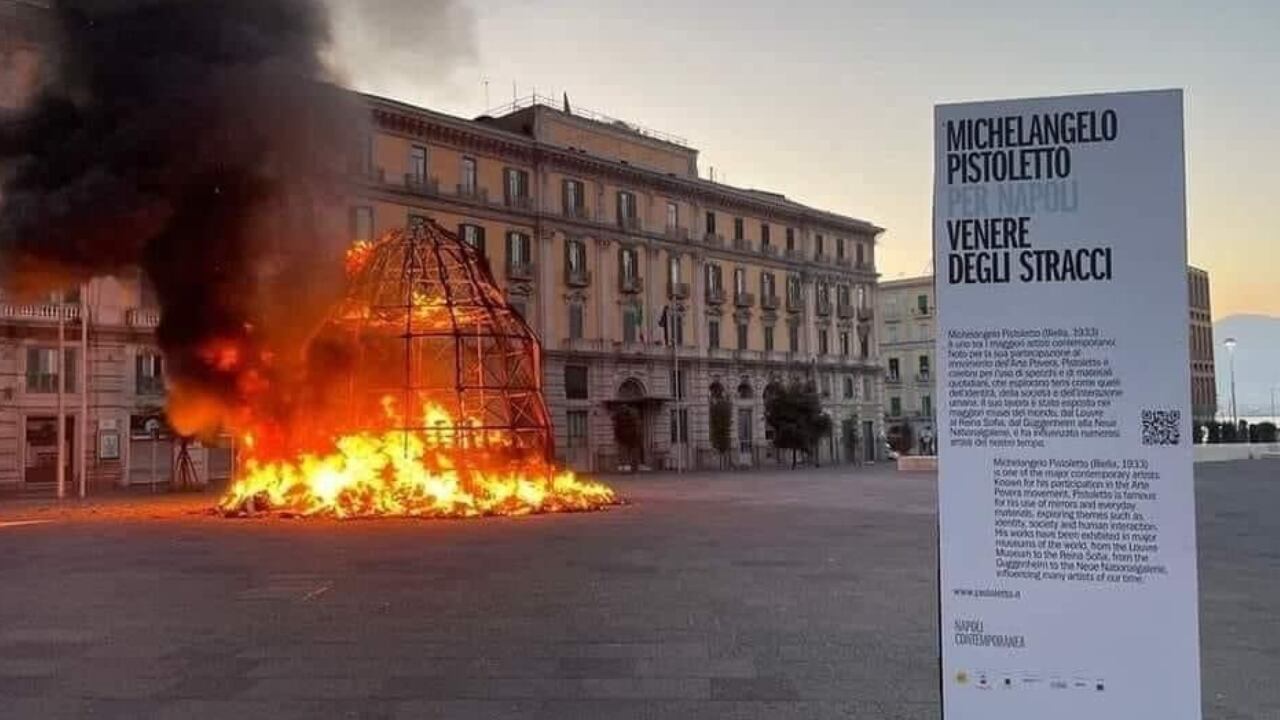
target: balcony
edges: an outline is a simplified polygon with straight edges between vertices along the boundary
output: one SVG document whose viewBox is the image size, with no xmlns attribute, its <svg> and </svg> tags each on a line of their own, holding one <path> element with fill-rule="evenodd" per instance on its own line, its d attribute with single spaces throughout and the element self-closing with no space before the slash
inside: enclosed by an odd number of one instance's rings
<svg viewBox="0 0 1280 720">
<path fill-rule="evenodd" d="M 528 262 L 507 262 L 506 273 L 509 280 L 520 280 L 531 281 L 534 276 L 534 268 L 532 263 Z"/>
<path fill-rule="evenodd" d="M 735 237 L 732 242 L 733 249 L 745 252 L 750 252 L 752 249 L 751 243 L 748 239 L 741 237 Z"/>
<path fill-rule="evenodd" d="M 733 359 L 740 361 L 754 361 L 762 359 L 763 355 L 761 351 L 746 349 L 735 349 L 733 352 Z"/>
<path fill-rule="evenodd" d="M 473 185 L 455 184 L 455 193 L 458 198 L 464 200 L 481 204 L 488 204 L 488 194 L 487 189 L 477 187 Z"/>
<path fill-rule="evenodd" d="M 900 375 L 894 374 L 887 374 L 885 377 L 885 381 L 886 385 L 900 386 L 902 382 Z"/>
<path fill-rule="evenodd" d="M 59 314 L 59 305 L 55 303 L 21 304 L 11 304 L 0 302 L 0 319 L 30 320 L 56 322 Z M 64 320 L 73 320 L 79 318 L 79 304 L 62 304 L 62 316 Z"/>
<path fill-rule="evenodd" d="M 521 210 L 528 211 L 532 210 L 533 204 L 531 195 L 523 195 L 511 196 L 509 195 L 504 197 L 504 203 L 506 207 Z"/>
<path fill-rule="evenodd" d="M 668 283 L 668 298 L 674 300 L 684 300 L 688 298 L 690 293 L 690 287 L 688 283 L 682 282 Z"/>
<path fill-rule="evenodd" d="M 784 257 L 788 260 L 800 262 L 804 260 L 803 252 L 798 248 L 793 247 L 785 249 Z"/>
<path fill-rule="evenodd" d="M 617 226 L 622 230 L 629 232 L 640 232 L 641 228 L 640 220 L 638 216 L 624 216 L 617 217 Z"/>
<path fill-rule="evenodd" d="M 739 308 L 749 308 L 755 305 L 755 295 L 749 292 L 736 292 L 734 300 L 735 306 Z"/>
<path fill-rule="evenodd" d="M 706 233 L 703 237 L 704 244 L 713 247 L 724 247 L 724 238 L 722 235 L 713 233 Z"/>
<path fill-rule="evenodd" d="M 830 316 L 832 309 L 832 305 L 830 300 L 824 300 L 819 298 L 815 305 L 815 311 L 818 316 Z"/>
<path fill-rule="evenodd" d="M 761 297 L 761 309 L 775 311 L 779 308 L 780 301 L 779 297 L 775 295 L 766 295 Z"/>
<path fill-rule="evenodd" d="M 804 301 L 802 297 L 798 295 L 788 295 L 786 302 L 786 308 L 788 312 L 802 312 L 804 309 Z"/>
<path fill-rule="evenodd" d="M 404 187 L 414 194 L 425 196 L 434 197 L 439 195 L 439 179 L 433 176 L 422 176 L 407 172 L 404 176 Z"/>
<path fill-rule="evenodd" d="M 159 326 L 160 316 L 159 310 L 155 309 L 141 308 L 130 308 L 126 314 L 126 322 L 129 327 L 149 329 Z"/>
<path fill-rule="evenodd" d="M 623 275 L 619 279 L 620 292 L 628 294 L 637 294 L 643 291 L 643 278 L 638 276 L 630 276 Z"/>
<path fill-rule="evenodd" d="M 584 205 L 579 204 L 562 207 L 562 215 L 567 218 L 579 220 L 587 220 L 587 212 Z"/>
<path fill-rule="evenodd" d="M 844 268 L 852 268 L 852 261 L 850 257 L 846 256 L 837 256 L 835 262 L 837 266 Z"/>
<path fill-rule="evenodd" d="M 728 360 L 733 358 L 733 351 L 722 347 L 709 347 L 707 353 L 709 358 L 720 360 Z"/>
<path fill-rule="evenodd" d="M 135 375 L 136 395 L 144 395 L 161 396 L 165 394 L 165 385 L 162 377 L 142 375 Z"/>
<path fill-rule="evenodd" d="M 706 289 L 705 298 L 707 303 L 713 305 L 722 305 L 725 301 L 725 291 L 721 288 L 710 287 Z"/>
<path fill-rule="evenodd" d="M 934 313 L 934 308 L 930 307 L 926 307 L 922 308 L 917 306 L 912 311 L 913 316 L 923 318 L 931 317 Z"/>
<path fill-rule="evenodd" d="M 869 307 L 861 307 L 856 309 L 856 317 L 859 322 L 870 322 L 873 317 L 873 310 Z"/>
<path fill-rule="evenodd" d="M 832 256 L 822 251 L 815 252 L 814 259 L 815 263 L 824 265 L 832 263 Z"/>
<path fill-rule="evenodd" d="M 569 352 L 604 352 L 606 349 L 605 341 L 593 338 L 566 338 L 561 345 L 562 349 Z"/>
<path fill-rule="evenodd" d="M 837 303 L 837 317 L 841 319 L 851 319 L 854 315 L 854 308 L 849 303 Z"/>
<path fill-rule="evenodd" d="M 687 227 L 675 226 L 667 226 L 664 231 L 667 238 L 674 240 L 685 242 L 689 242 L 689 230 Z"/>
<path fill-rule="evenodd" d="M 924 373 L 917 373 L 915 376 L 915 383 L 923 385 L 929 385 L 932 381 L 932 377 L 930 373 L 926 372 Z"/>
<path fill-rule="evenodd" d="M 771 244 L 762 244 L 760 247 L 761 254 L 767 257 L 778 257 L 779 251 L 777 247 Z"/>
<path fill-rule="evenodd" d="M 589 287 L 591 283 L 592 277 L 591 271 L 587 269 L 576 269 L 570 268 L 566 270 L 566 284 L 570 287 L 582 288 Z"/>
</svg>

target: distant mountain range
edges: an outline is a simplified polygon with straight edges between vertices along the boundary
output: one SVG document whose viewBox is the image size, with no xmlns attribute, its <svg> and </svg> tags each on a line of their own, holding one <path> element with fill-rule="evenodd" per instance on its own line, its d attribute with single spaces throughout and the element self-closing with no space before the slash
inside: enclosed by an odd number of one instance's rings
<svg viewBox="0 0 1280 720">
<path fill-rule="evenodd" d="M 1280 403 L 1280 317 L 1261 315 L 1231 315 L 1214 323 L 1215 363 L 1220 408 L 1225 414 L 1230 412 L 1230 358 L 1224 343 L 1229 338 L 1236 339 L 1235 360 L 1236 392 L 1239 415 L 1244 416 L 1271 415 L 1271 389 L 1276 388 L 1277 402 Z"/>
</svg>

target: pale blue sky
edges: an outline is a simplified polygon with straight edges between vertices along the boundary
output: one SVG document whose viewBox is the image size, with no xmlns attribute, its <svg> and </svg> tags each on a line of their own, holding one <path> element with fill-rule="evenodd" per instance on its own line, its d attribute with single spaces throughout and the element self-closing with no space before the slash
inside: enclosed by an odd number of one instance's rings
<svg viewBox="0 0 1280 720">
<path fill-rule="evenodd" d="M 1212 272 L 1215 317 L 1236 312 L 1280 313 L 1274 193 L 1280 189 L 1280 88 L 1280 2 L 1000 2 L 790 3 L 588 2 L 584 0 L 455 2 L 436 7 L 421 48 L 382 68 L 367 55 L 351 54 L 348 70 L 356 86 L 465 116 L 477 115 L 485 105 L 483 78 L 488 78 L 491 105 L 510 100 L 513 80 L 520 94 L 568 92 L 573 103 L 686 137 L 701 153 L 701 166 L 732 184 L 781 191 L 799 200 L 886 226 L 879 257 L 885 278 L 922 273 L 929 266 L 932 108 L 935 102 L 1180 86 L 1187 91 L 1190 259 Z M 355 31 L 340 25 L 338 39 Z"/>
</svg>

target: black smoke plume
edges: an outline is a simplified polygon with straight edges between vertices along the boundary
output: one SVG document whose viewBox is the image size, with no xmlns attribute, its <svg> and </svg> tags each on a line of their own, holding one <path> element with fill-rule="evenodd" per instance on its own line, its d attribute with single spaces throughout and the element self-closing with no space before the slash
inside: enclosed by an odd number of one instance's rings
<svg viewBox="0 0 1280 720">
<path fill-rule="evenodd" d="M 140 265 L 154 286 L 163 314 L 158 334 L 171 383 L 170 416 L 181 431 L 203 431 L 225 420 L 227 406 L 271 383 L 285 383 L 299 370 L 305 341 L 340 288 L 340 258 L 346 234 L 342 178 L 360 138 L 364 114 L 355 97 L 332 84 L 322 59 L 330 41 L 326 8 L 311 0 L 62 0 L 50 9 L 55 74 L 23 108 L 0 113 L 0 282 L 11 291 L 42 290 L 105 274 L 125 274 Z"/>
</svg>

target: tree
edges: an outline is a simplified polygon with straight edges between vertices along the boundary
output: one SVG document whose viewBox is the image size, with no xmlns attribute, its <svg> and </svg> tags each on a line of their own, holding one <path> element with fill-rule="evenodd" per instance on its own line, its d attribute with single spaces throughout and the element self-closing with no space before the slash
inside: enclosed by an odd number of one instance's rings
<svg viewBox="0 0 1280 720">
<path fill-rule="evenodd" d="M 1277 427 L 1273 422 L 1265 421 L 1251 426 L 1251 441 L 1257 443 L 1276 443 L 1278 432 Z"/>
<path fill-rule="evenodd" d="M 720 455 L 721 465 L 723 469 L 725 457 L 731 448 L 732 402 L 722 395 L 711 398 L 709 421 L 709 426 L 710 441 L 713 448 Z"/>
<path fill-rule="evenodd" d="M 641 439 L 640 416 L 638 410 L 632 405 L 623 404 L 616 407 L 611 414 L 615 441 L 619 447 L 620 455 L 625 458 L 626 464 L 633 465 L 636 452 L 640 448 Z"/>
<path fill-rule="evenodd" d="M 900 454 L 906 454 L 911 450 L 913 443 L 913 434 L 910 425 L 903 424 L 896 427 L 896 432 L 892 433 L 889 438 L 890 447 Z"/>
<path fill-rule="evenodd" d="M 772 431 L 774 447 L 780 450 L 792 450 L 792 468 L 796 466 L 796 453 L 799 451 L 816 458 L 817 443 L 831 433 L 832 423 L 830 417 L 823 413 L 819 397 L 813 385 L 794 382 L 783 388 L 778 389 L 766 398 L 765 411 L 766 422 Z"/>
</svg>

